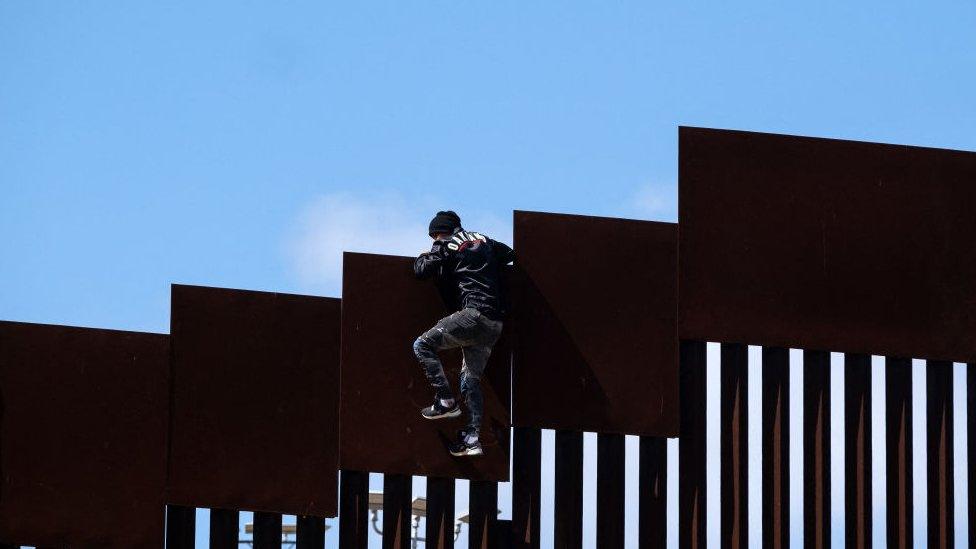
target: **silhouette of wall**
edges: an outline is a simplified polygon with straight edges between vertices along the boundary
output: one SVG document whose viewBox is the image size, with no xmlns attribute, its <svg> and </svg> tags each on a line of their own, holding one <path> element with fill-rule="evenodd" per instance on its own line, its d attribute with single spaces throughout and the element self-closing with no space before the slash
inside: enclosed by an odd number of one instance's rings
<svg viewBox="0 0 976 549">
<path fill-rule="evenodd" d="M 976 153 L 849 141 L 682 127 L 679 134 L 680 178 L 680 337 L 686 339 L 734 342 L 921 358 L 973 361 L 976 355 L 976 243 Z"/>
<path fill-rule="evenodd" d="M 515 339 L 513 365 L 514 424 L 518 426 L 643 435 L 676 436 L 678 429 L 678 359 L 676 329 L 676 302 L 677 228 L 675 224 L 584 216 L 516 211 L 514 217 L 517 281 L 513 288 Z"/>
<path fill-rule="evenodd" d="M 240 290 L 174 285 L 172 289 L 172 417 L 167 502 L 184 505 L 265 511 L 318 516 L 335 516 L 337 512 L 338 434 L 338 364 L 340 303 L 339 299 Z"/>
<path fill-rule="evenodd" d="M 0 321 L 0 541 L 25 545 L 46 546 L 143 548 L 161 546 L 164 521 L 163 492 L 165 478 L 168 357 L 170 339 L 165 335 Z"/>
</svg>

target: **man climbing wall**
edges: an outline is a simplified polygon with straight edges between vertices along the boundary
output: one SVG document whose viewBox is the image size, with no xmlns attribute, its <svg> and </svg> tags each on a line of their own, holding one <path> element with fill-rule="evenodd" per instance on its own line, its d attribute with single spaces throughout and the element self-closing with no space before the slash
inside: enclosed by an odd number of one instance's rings
<svg viewBox="0 0 976 549">
<path fill-rule="evenodd" d="M 416 339 L 413 349 L 435 393 L 434 403 L 420 412 L 424 418 L 433 419 L 457 417 L 461 411 L 437 354 L 441 350 L 461 347 L 463 356 L 460 384 L 461 394 L 470 413 L 467 427 L 458 432 L 458 440 L 449 446 L 451 454 L 457 456 L 479 455 L 483 453 L 479 438 L 483 406 L 483 398 L 480 381 L 492 349 L 501 334 L 505 310 L 501 276 L 503 266 L 514 260 L 514 252 L 509 246 L 491 239 L 480 233 L 463 230 L 459 215 L 452 211 L 439 211 L 430 222 L 429 234 L 434 240 L 431 251 L 420 254 L 413 267 L 418 279 L 432 278 L 451 314 L 438 321 L 435 326 Z"/>
</svg>

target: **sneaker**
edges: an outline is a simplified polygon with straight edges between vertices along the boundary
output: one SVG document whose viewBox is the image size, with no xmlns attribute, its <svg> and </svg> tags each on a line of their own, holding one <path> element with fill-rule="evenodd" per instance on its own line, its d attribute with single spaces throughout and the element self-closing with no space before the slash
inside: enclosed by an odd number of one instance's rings
<svg viewBox="0 0 976 549">
<path fill-rule="evenodd" d="M 466 434 L 464 430 L 458 431 L 458 441 L 449 445 L 449 450 L 452 455 L 457 457 L 466 456 L 478 456 L 483 455 L 483 450 L 479 439 L 471 443 L 466 442 Z"/>
<path fill-rule="evenodd" d="M 456 399 L 452 407 L 443 407 L 439 398 L 435 398 L 434 404 L 421 410 L 421 414 L 424 418 L 434 420 L 432 419 L 450 418 L 459 416 L 461 412 L 460 407 Z"/>
</svg>

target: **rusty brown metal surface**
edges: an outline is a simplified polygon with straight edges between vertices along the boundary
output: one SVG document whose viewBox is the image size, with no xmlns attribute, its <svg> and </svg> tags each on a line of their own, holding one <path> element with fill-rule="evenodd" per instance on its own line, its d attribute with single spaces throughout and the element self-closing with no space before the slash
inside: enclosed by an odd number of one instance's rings
<svg viewBox="0 0 976 549">
<path fill-rule="evenodd" d="M 193 549 L 195 546 L 196 509 L 193 507 L 174 505 L 166 505 L 166 549 Z"/>
<path fill-rule="evenodd" d="M 254 512 L 253 549 L 281 549 L 282 545 L 282 515 L 278 513 L 258 512 Z"/>
<path fill-rule="evenodd" d="M 846 546 L 850 548 L 865 549 L 872 547 L 872 464 L 871 443 L 872 439 L 871 418 L 871 356 L 861 354 L 846 354 L 844 366 L 845 376 L 844 384 L 845 436 L 845 532 Z"/>
<path fill-rule="evenodd" d="M 764 346 L 762 354 L 762 493 L 763 547 L 784 549 L 789 547 L 790 476 L 789 463 L 789 349 Z"/>
<path fill-rule="evenodd" d="M 976 350 L 976 254 L 972 245 L 976 238 L 976 153 L 891 145 L 697 128 L 679 129 L 680 310 L 679 336 L 684 339 L 747 343 L 786 347 L 957 360 L 974 360 Z"/>
<path fill-rule="evenodd" d="M 554 457 L 554 546 L 567 549 L 582 549 L 583 473 L 583 433 L 579 431 L 559 430 L 555 432 Z"/>
<path fill-rule="evenodd" d="M 954 454 L 952 361 L 928 361 L 926 373 L 927 385 L 927 447 L 928 547 L 940 549 L 947 549 L 955 546 L 954 523 Z"/>
<path fill-rule="evenodd" d="M 513 429 L 512 490 L 512 528 L 511 537 L 512 547 L 523 549 L 538 549 L 540 544 L 540 532 L 541 460 L 541 430 L 532 428 L 518 427 Z"/>
<path fill-rule="evenodd" d="M 298 516 L 296 519 L 296 549 L 325 549 L 325 520 L 320 517 Z"/>
<path fill-rule="evenodd" d="M 429 549 L 453 549 L 454 545 L 455 495 L 455 479 L 438 477 L 428 477 L 426 489 L 427 506 L 425 521 L 425 547 Z"/>
<path fill-rule="evenodd" d="M 319 516 L 336 516 L 337 508 L 339 341 L 340 303 L 339 299 L 208 287 L 174 285 L 172 289 L 172 415 L 167 502 L 189 505 Z M 288 471 L 287 475 L 269 475 L 268 471 Z"/>
<path fill-rule="evenodd" d="M 240 514 L 238 510 L 215 509 L 211 509 L 209 516 L 209 549 L 238 549 L 239 545 L 239 522 Z"/>
<path fill-rule="evenodd" d="M 804 350 L 803 367 L 803 422 L 804 514 L 804 547 L 815 549 L 823 549 L 829 547 L 831 538 L 830 523 L 830 497 L 831 471 L 830 448 L 830 354 L 824 351 Z"/>
<path fill-rule="evenodd" d="M 368 544 L 368 495 L 369 473 L 358 471 L 342 470 L 340 474 L 339 529 L 339 549 L 366 549 Z"/>
<path fill-rule="evenodd" d="M 667 523 L 667 441 L 662 437 L 642 436 L 639 442 L 638 514 L 639 518 L 638 547 L 642 549 L 654 549 L 666 546 Z"/>
<path fill-rule="evenodd" d="M 497 525 L 498 519 L 497 513 L 498 509 L 498 482 L 473 480 L 469 485 L 469 529 L 468 533 L 469 549 L 496 549 L 499 539 L 499 534 Z"/>
<path fill-rule="evenodd" d="M 697 341 L 680 341 L 680 384 L 681 400 L 680 404 L 681 434 L 679 441 L 679 467 L 678 502 L 679 548 L 684 549 L 703 549 L 706 545 L 706 378 L 706 343 Z"/>
<path fill-rule="evenodd" d="M 642 435 L 677 436 L 678 423 L 678 390 L 676 322 L 676 283 L 677 229 L 676 224 L 584 216 L 518 211 L 514 213 L 514 239 L 519 277 L 513 289 L 514 320 L 518 329 L 513 354 L 513 419 L 517 426 Z"/>
<path fill-rule="evenodd" d="M 467 414 L 457 418 L 433 421 L 422 418 L 419 411 L 433 402 L 434 395 L 412 350 L 414 340 L 447 314 L 433 282 L 414 279 L 412 268 L 413 258 L 371 254 L 345 253 L 343 270 L 341 428 L 340 464 L 342 468 L 375 472 L 505 481 L 509 478 L 509 417 L 511 364 L 508 343 L 508 321 L 501 339 L 496 344 L 481 382 L 485 405 L 481 436 L 485 455 L 476 460 L 451 457 L 445 445 L 465 423 Z M 441 353 L 441 359 L 452 387 L 459 398 L 460 351 Z M 383 451 L 377 451 L 377 441 L 382 441 Z"/>
<path fill-rule="evenodd" d="M 746 345 L 723 343 L 720 348 L 720 424 L 721 544 L 722 548 L 745 549 L 748 545 L 748 360 Z"/>
<path fill-rule="evenodd" d="M 159 547 L 163 540 L 169 339 L 166 335 L 0 321 L 0 541 L 30 546 L 114 547 Z"/>
<path fill-rule="evenodd" d="M 410 549 L 411 529 L 412 476 L 393 474 L 384 474 L 383 491 L 382 548 L 387 549 Z"/>
<path fill-rule="evenodd" d="M 513 546 L 511 536 L 507 535 L 512 531 L 512 523 L 511 519 L 499 519 L 495 521 L 495 526 L 497 533 L 497 538 L 496 549 L 511 549 Z"/>
<path fill-rule="evenodd" d="M 597 437 L 597 472 L 596 543 L 598 547 L 610 549 L 623 549 L 625 542 L 625 440 L 624 435 L 613 433 L 600 433 Z"/>
<path fill-rule="evenodd" d="M 910 549 L 914 547 L 913 538 L 913 480 L 912 425 L 912 388 L 911 359 L 885 357 L 886 412 L 885 421 L 886 437 L 887 547 L 894 549 Z"/>
</svg>

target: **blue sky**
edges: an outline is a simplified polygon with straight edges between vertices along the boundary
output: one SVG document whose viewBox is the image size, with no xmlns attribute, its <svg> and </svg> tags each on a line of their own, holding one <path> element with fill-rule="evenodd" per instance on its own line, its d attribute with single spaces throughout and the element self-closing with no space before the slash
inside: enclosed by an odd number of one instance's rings
<svg viewBox="0 0 976 549">
<path fill-rule="evenodd" d="M 377 3 L 341 6 L 312 2 L 59 2 L 23 0 L 0 3 L 0 246 L 0 319 L 167 332 L 170 282 L 338 296 L 341 249 L 412 254 L 427 246 L 424 226 L 435 209 L 453 207 L 471 227 L 510 240 L 513 208 L 676 221 L 677 125 L 698 125 L 976 150 L 976 7 L 971 3 L 816 2 L 807 5 L 674 3 Z M 876 408 L 883 392 L 875 379 Z"/>
</svg>

